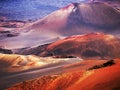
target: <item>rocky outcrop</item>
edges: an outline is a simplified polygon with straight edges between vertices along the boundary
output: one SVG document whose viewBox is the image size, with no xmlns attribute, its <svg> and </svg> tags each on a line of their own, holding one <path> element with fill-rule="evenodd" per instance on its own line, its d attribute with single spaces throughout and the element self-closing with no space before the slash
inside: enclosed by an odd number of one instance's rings
<svg viewBox="0 0 120 90">
<path fill-rule="evenodd" d="M 96 65 L 87 69 L 88 70 L 92 70 L 101 68 L 113 65 L 115 64 L 114 60 L 110 60 L 102 64 L 98 65 Z"/>
<path fill-rule="evenodd" d="M 7 54 L 12 54 L 13 53 L 12 50 L 11 50 L 0 48 L 0 53 Z"/>
</svg>

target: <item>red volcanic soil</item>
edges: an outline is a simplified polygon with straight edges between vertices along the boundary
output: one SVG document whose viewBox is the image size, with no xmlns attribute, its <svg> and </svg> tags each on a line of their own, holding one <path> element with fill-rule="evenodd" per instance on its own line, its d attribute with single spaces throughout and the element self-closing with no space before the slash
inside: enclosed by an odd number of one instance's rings
<svg viewBox="0 0 120 90">
<path fill-rule="evenodd" d="M 108 62 L 112 62 L 111 61 L 106 62 L 106 63 L 104 61 L 101 65 L 100 63 L 101 68 L 89 70 L 81 70 L 81 68 L 82 66 L 75 66 L 79 68 L 75 68 L 75 70 L 68 70 L 62 74 L 61 74 L 46 76 L 32 80 L 28 81 L 22 82 L 8 89 L 9 90 L 120 90 L 120 80 L 119 76 L 120 72 L 120 59 L 115 59 L 117 60 L 112 61 L 113 64 L 108 63 Z M 66 67 L 68 68 L 72 67 L 70 66 Z M 104 66 L 107 63 L 108 65 Z M 87 65 L 87 60 L 86 63 Z M 83 68 L 84 66 L 83 64 Z"/>
<path fill-rule="evenodd" d="M 109 67 L 103 68 L 97 70 L 93 70 L 93 74 L 92 74 L 85 79 L 81 81 L 82 80 L 78 80 L 75 85 L 72 85 L 72 86 L 67 89 L 69 90 L 74 90 L 72 89 L 76 88 L 76 90 L 120 90 L 120 85 L 119 87 L 120 83 L 120 79 L 119 77 L 120 69 L 119 71 L 120 67 L 120 61 L 117 61 L 115 65 Z"/>
<path fill-rule="evenodd" d="M 73 36 L 60 40 L 57 41 L 47 46 L 46 50 L 41 53 L 40 52 L 40 56 L 47 56 L 62 57 L 73 56 L 82 58 L 87 59 L 94 59 L 92 58 L 97 59 L 95 58 L 102 59 L 106 59 L 119 58 L 120 56 L 120 40 L 117 38 L 113 36 L 108 34 L 96 33 L 90 33 L 92 34 L 87 34 L 83 35 Z"/>
</svg>

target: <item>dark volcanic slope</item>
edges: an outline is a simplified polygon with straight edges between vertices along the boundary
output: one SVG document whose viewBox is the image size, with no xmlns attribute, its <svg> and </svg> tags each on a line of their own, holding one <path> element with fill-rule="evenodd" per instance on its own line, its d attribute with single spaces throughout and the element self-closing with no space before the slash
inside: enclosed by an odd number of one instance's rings
<svg viewBox="0 0 120 90">
<path fill-rule="evenodd" d="M 30 48 L 26 48 L 22 49 L 14 50 L 16 54 L 31 55 L 31 54 L 38 55 L 47 49 L 45 48 L 50 44 L 44 44 L 46 45 L 37 46 L 39 47 Z"/>
<path fill-rule="evenodd" d="M 0 48 L 0 53 L 8 54 L 12 54 L 13 52 L 11 50 Z"/>
<path fill-rule="evenodd" d="M 94 58 L 105 59 L 117 58 L 120 57 L 120 40 L 115 37 L 111 35 L 96 33 L 92 33 L 90 34 L 74 36 L 69 37 L 61 40 L 59 40 L 47 46 L 46 50 L 39 55 L 42 56 L 47 56 L 64 57 L 75 56 L 83 58 L 92 59 Z"/>
</svg>

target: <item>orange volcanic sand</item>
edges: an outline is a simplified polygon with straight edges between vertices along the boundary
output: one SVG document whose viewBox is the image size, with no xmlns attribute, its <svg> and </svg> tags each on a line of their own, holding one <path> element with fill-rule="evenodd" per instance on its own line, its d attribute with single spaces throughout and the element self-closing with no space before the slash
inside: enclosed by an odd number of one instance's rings
<svg viewBox="0 0 120 90">
<path fill-rule="evenodd" d="M 120 59 L 116 59 L 115 61 L 114 59 L 115 64 L 111 66 L 104 67 L 104 68 L 89 70 L 80 70 L 80 68 L 77 68 L 76 70 L 64 72 L 65 73 L 57 75 L 43 76 L 45 77 L 35 79 L 30 81 L 26 81 L 16 85 L 8 89 L 9 90 L 120 90 L 120 76 L 119 78 L 120 70 L 120 61 L 119 61 Z M 87 64 L 87 61 L 86 62 Z"/>
</svg>

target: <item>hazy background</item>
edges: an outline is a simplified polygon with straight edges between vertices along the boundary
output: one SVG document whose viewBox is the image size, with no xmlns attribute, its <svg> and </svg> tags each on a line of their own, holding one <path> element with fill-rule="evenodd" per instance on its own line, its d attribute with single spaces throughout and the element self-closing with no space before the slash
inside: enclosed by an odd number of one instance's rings
<svg viewBox="0 0 120 90">
<path fill-rule="evenodd" d="M 39 18 L 43 18 L 42 17 L 47 15 L 52 12 L 62 7 L 74 2 L 81 2 L 86 0 L 0 0 L 0 16 L 6 16 L 9 18 L 7 19 L 22 20 L 35 20 Z"/>
</svg>

